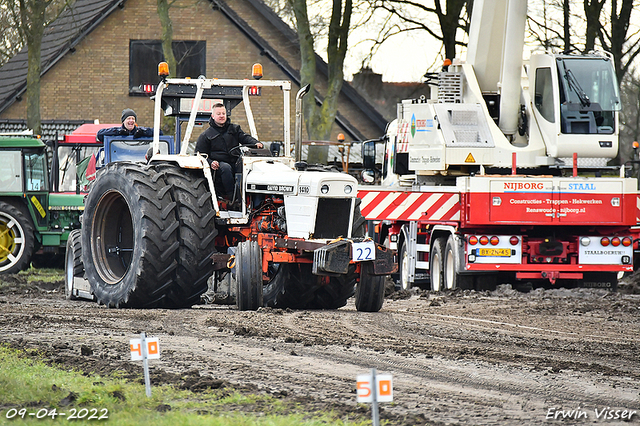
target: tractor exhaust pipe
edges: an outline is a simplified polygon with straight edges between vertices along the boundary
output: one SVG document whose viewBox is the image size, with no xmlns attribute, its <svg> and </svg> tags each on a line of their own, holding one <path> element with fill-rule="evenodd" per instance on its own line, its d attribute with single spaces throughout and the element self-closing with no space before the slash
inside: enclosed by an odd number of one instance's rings
<svg viewBox="0 0 640 426">
<path fill-rule="evenodd" d="M 295 149 L 295 162 L 301 162 L 302 138 L 302 125 L 303 121 L 302 102 L 302 98 L 308 93 L 311 85 L 307 84 L 299 90 L 296 96 L 295 131 L 294 135 Z"/>
</svg>

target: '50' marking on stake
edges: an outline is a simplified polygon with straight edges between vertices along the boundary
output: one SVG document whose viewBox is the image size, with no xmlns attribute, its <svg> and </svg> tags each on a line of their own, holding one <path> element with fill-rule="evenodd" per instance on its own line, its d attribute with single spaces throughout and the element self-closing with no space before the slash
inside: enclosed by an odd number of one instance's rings
<svg viewBox="0 0 640 426">
<path fill-rule="evenodd" d="M 376 385 L 377 396 L 376 400 L 379 402 L 393 402 L 393 394 L 392 375 L 376 375 Z M 373 402 L 372 375 L 357 375 L 357 402 Z"/>
</svg>

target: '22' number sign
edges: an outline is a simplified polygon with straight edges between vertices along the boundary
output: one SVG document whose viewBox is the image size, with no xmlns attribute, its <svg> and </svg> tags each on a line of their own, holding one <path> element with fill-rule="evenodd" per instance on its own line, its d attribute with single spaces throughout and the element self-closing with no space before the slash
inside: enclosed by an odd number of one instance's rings
<svg viewBox="0 0 640 426">
<path fill-rule="evenodd" d="M 352 255 L 353 261 L 357 262 L 375 260 L 375 245 L 373 241 L 365 241 L 367 242 L 355 243 L 352 244 Z"/>
</svg>

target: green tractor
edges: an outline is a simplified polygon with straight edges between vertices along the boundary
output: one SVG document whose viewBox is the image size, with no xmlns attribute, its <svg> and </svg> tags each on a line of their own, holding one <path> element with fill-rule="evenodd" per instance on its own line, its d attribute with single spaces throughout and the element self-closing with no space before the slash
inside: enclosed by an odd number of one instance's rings
<svg viewBox="0 0 640 426">
<path fill-rule="evenodd" d="M 69 232 L 73 229 L 80 227 L 79 216 L 84 208 L 83 203 L 84 194 L 79 191 L 53 192 L 47 147 L 41 140 L 31 137 L 16 137 L 0 135 L 0 274 L 16 273 L 29 267 L 33 260 L 35 266 L 52 266 L 58 264 L 62 265 Z M 54 164 L 57 163 L 57 152 L 54 151 Z M 53 180 L 57 182 L 58 177 L 55 173 Z"/>
</svg>

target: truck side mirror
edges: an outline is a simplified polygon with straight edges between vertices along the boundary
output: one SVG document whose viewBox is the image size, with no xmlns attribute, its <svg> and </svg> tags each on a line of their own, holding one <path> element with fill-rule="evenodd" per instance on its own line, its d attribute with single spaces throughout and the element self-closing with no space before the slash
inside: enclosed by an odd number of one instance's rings
<svg viewBox="0 0 640 426">
<path fill-rule="evenodd" d="M 376 149 L 375 144 L 376 140 L 370 140 L 362 142 L 362 162 L 364 170 L 371 170 L 375 169 Z"/>
</svg>

